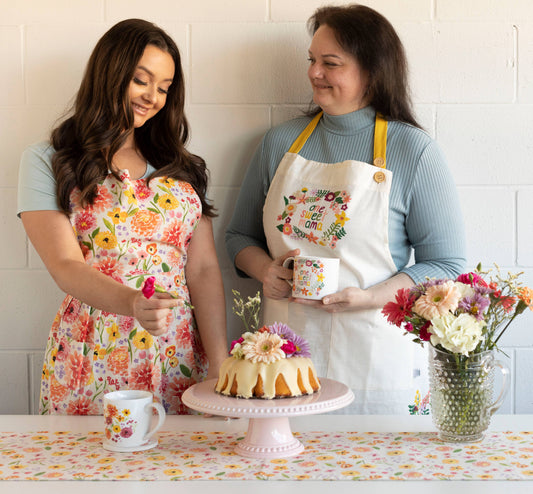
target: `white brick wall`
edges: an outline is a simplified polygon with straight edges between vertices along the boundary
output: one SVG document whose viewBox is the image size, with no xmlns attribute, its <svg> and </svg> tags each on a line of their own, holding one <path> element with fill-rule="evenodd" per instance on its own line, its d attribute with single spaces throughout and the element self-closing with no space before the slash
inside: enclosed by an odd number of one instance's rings
<svg viewBox="0 0 533 494">
<path fill-rule="evenodd" d="M 130 17 L 143 17 L 159 24 L 173 36 L 181 49 L 187 82 L 187 108 L 192 131 L 191 150 L 205 157 L 211 170 L 211 195 L 220 214 L 215 223 L 215 238 L 227 289 L 229 330 L 238 331 L 235 317 L 231 313 L 231 287 L 251 294 L 259 287 L 254 281 L 237 279 L 226 255 L 222 238 L 248 161 L 264 130 L 295 115 L 311 98 L 305 74 L 308 42 L 305 22 L 314 9 L 328 0 L 150 0 L 0 0 L 0 95 L 0 146 L 3 162 L 0 171 L 0 225 L 3 230 L 0 255 L 0 413 L 28 413 L 36 410 L 42 354 L 52 318 L 62 297 L 29 244 L 15 212 L 17 174 L 20 155 L 26 145 L 46 137 L 51 125 L 69 104 L 95 41 L 116 21 Z M 420 120 L 443 147 L 457 183 L 468 229 L 468 265 L 497 263 L 504 269 L 525 271 L 525 281 L 533 287 L 533 139 L 533 3 L 529 0 L 371 0 L 363 2 L 383 13 L 394 24 L 405 45 L 410 62 L 412 91 Z M 507 357 L 501 356 L 512 368 L 511 392 L 501 410 L 507 413 L 533 413 L 533 313 L 519 319 L 502 341 Z"/>
</svg>

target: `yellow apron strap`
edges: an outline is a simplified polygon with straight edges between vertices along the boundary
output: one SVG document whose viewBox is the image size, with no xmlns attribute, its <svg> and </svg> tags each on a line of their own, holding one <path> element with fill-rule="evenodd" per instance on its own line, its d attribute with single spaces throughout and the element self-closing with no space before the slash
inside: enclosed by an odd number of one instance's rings
<svg viewBox="0 0 533 494">
<path fill-rule="evenodd" d="M 374 155 L 373 164 L 381 168 L 386 168 L 386 155 L 387 133 L 387 129 L 388 123 L 381 114 L 377 113 L 376 118 L 374 134 Z"/>
<path fill-rule="evenodd" d="M 381 168 L 386 168 L 386 159 L 387 129 L 388 123 L 379 112 L 376 116 L 374 135 L 374 155 L 373 164 Z M 305 143 L 316 127 L 319 121 L 322 116 L 323 112 L 319 112 L 312 120 L 293 143 L 288 152 L 298 154 Z"/>
<path fill-rule="evenodd" d="M 322 116 L 323 112 L 322 111 L 316 115 L 307 126 L 299 136 L 293 143 L 290 148 L 288 152 L 297 154 L 301 150 L 305 143 L 316 127 L 319 121 Z"/>
</svg>

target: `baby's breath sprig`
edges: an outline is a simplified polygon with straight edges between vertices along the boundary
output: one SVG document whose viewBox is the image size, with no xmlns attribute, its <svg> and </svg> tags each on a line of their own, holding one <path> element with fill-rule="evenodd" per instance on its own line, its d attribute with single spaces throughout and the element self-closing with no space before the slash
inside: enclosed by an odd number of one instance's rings
<svg viewBox="0 0 533 494">
<path fill-rule="evenodd" d="M 243 322 L 246 331 L 249 332 L 256 331 L 259 327 L 259 314 L 261 306 L 261 302 L 260 291 L 253 297 L 248 296 L 246 303 L 238 290 L 232 289 L 234 297 L 233 313 L 240 317 Z"/>
</svg>

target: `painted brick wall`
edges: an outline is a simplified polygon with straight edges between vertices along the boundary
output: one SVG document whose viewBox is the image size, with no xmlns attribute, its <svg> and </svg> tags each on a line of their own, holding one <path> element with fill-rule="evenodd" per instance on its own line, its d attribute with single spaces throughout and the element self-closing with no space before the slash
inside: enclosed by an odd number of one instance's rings
<svg viewBox="0 0 533 494">
<path fill-rule="evenodd" d="M 231 311 L 231 287 L 250 295 L 259 288 L 256 282 L 235 277 L 223 245 L 223 232 L 233 210 L 236 195 L 249 160 L 262 134 L 270 127 L 291 117 L 307 104 L 311 95 L 306 76 L 308 38 L 305 21 L 322 0 L 150 0 L 0 0 L 0 147 L 2 154 L 0 179 L 0 331 L 0 413 L 33 413 L 36 408 L 43 350 L 52 319 L 62 297 L 26 237 L 15 212 L 17 175 L 20 155 L 26 145 L 45 138 L 55 121 L 69 105 L 95 41 L 114 23 L 128 17 L 142 17 L 158 23 L 172 35 L 181 49 L 186 74 L 188 114 L 192 129 L 191 150 L 205 157 L 212 174 L 210 194 L 221 213 L 215 222 L 216 241 L 226 287 L 230 338 L 240 329 Z M 527 283 L 533 286 L 533 137 L 533 3 L 529 0 L 369 0 L 364 3 L 382 12 L 396 26 L 408 53 L 414 99 L 419 120 L 441 144 L 457 182 L 468 229 L 469 266 L 498 264 L 505 270 L 524 270 Z M 533 413 L 533 335 L 533 314 L 517 321 L 503 342 L 513 377 L 511 391 L 501 412 L 509 413 Z"/>
</svg>

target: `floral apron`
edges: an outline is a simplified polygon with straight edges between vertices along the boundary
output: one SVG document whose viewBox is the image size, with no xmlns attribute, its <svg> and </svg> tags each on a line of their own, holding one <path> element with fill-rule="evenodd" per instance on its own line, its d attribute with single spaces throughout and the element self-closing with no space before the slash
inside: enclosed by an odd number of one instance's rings
<svg viewBox="0 0 533 494">
<path fill-rule="evenodd" d="M 264 228 L 270 253 L 274 259 L 297 247 L 303 255 L 340 258 L 339 290 L 352 286 L 364 289 L 389 278 L 397 272 L 388 244 L 388 215 L 392 172 L 386 169 L 387 121 L 376 116 L 374 143 L 374 164 L 350 160 L 339 163 L 328 164 L 307 160 L 298 154 L 322 117 L 320 113 L 313 119 L 284 156 L 273 179 L 265 202 L 263 217 Z M 354 392 L 356 401 L 342 413 L 407 413 L 409 400 L 415 395 L 412 388 L 413 372 L 413 345 L 396 327 L 389 325 L 379 310 L 352 311 L 329 314 L 322 310 L 293 303 L 265 298 L 264 319 L 267 324 L 277 321 L 285 322 L 309 341 L 318 375 L 346 383 Z"/>
<path fill-rule="evenodd" d="M 96 199 L 92 205 L 82 208 L 79 201 L 79 190 L 75 189 L 71 196 L 72 213 L 70 219 L 84 255 L 86 263 L 120 283 L 139 289 L 147 276 L 156 276 L 156 283 L 186 301 L 168 313 L 168 332 L 158 337 L 152 336 L 133 318 L 105 312 L 89 306 L 70 296 L 65 298 L 55 318 L 46 346 L 41 386 L 40 413 L 102 415 L 104 393 L 121 389 L 149 390 L 169 413 L 188 413 L 188 408 L 181 403 L 181 396 L 186 388 L 203 378 L 207 370 L 207 360 L 194 322 L 184 270 L 187 259 L 187 247 L 201 216 L 201 203 L 191 184 L 164 177 L 153 178 L 148 187 L 145 179 L 131 180 L 127 171 L 120 171 L 120 181 L 111 174 L 99 185 Z"/>
</svg>

